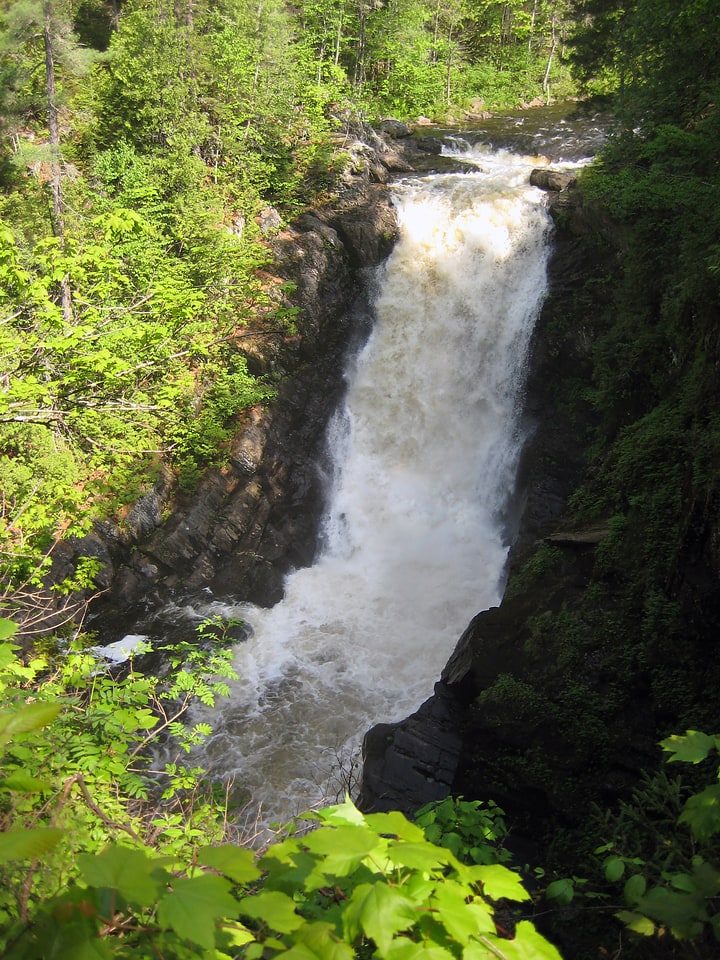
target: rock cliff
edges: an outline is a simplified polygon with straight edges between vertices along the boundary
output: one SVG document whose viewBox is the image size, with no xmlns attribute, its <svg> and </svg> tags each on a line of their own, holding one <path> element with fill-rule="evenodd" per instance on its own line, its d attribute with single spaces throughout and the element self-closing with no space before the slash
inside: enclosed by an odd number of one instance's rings
<svg viewBox="0 0 720 960">
<path fill-rule="evenodd" d="M 435 688 L 435 695 L 402 723 L 373 728 L 365 738 L 361 807 L 366 810 L 400 809 L 408 813 L 446 794 L 497 801 L 506 811 L 516 837 L 542 845 L 539 862 L 548 863 L 548 850 L 575 843 L 595 810 L 611 807 L 638 785 L 642 773 L 662 766 L 658 740 L 687 728 L 715 728 L 718 705 L 718 667 L 714 649 L 720 606 L 719 498 L 716 472 L 698 474 L 692 465 L 693 437 L 701 437 L 718 388 L 716 362 L 705 357 L 676 376 L 678 396 L 694 398 L 683 414 L 683 399 L 648 397 L 644 410 L 628 410 L 621 394 L 604 406 L 588 402 L 599 349 L 615 343 L 617 296 L 626 257 L 626 238 L 600 210 L 582 204 L 566 183 L 548 184 L 558 190 L 551 203 L 556 225 L 549 294 L 535 332 L 526 407 L 533 434 L 524 455 L 515 510 L 520 526 L 509 561 L 507 590 L 500 606 L 477 615 L 466 629 Z M 713 329 L 712 309 L 708 307 L 707 327 Z M 602 487 L 615 485 L 611 496 Z"/>
<path fill-rule="evenodd" d="M 121 524 L 103 523 L 88 537 L 60 545 L 53 575 L 57 580 L 71 573 L 79 556 L 95 556 L 102 566 L 97 582 L 105 593 L 92 607 L 109 631 L 122 629 L 123 613 L 160 605 L 176 592 L 208 591 L 221 596 L 232 595 L 270 606 L 282 596 L 282 580 L 289 569 L 311 563 L 317 541 L 317 527 L 324 500 L 324 440 L 327 421 L 344 391 L 344 357 L 369 332 L 366 299 L 368 278 L 392 248 L 398 228 L 387 185 L 392 177 L 412 168 L 393 139 L 367 127 L 357 127 L 338 139 L 338 147 L 347 158 L 342 180 L 328 205 L 307 211 L 292 223 L 283 226 L 276 212 L 267 210 L 262 224 L 274 256 L 267 280 L 276 286 L 289 281 L 285 305 L 297 310 L 294 336 L 246 337 L 248 361 L 255 373 L 273 372 L 281 379 L 276 401 L 243 411 L 224 466 L 207 472 L 196 492 L 186 495 L 176 491 L 170 471 L 164 470 L 151 491 L 136 504 Z"/>
</svg>

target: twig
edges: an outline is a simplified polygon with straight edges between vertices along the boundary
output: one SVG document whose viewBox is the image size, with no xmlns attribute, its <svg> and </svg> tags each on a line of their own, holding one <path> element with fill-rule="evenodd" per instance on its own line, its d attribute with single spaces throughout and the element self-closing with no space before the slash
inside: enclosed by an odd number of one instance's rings
<svg viewBox="0 0 720 960">
<path fill-rule="evenodd" d="M 71 779 L 78 785 L 89 809 L 107 826 L 117 830 L 122 830 L 141 845 L 143 841 L 131 827 L 125 824 L 115 822 L 108 817 L 95 802 L 91 796 L 83 777 L 82 773 L 75 773 Z"/>
</svg>

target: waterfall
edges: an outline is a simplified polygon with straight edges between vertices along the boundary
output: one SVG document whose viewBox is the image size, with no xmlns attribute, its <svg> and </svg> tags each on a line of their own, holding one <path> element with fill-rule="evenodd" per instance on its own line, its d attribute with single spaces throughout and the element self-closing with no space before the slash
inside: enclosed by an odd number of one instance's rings
<svg viewBox="0 0 720 960">
<path fill-rule="evenodd" d="M 204 746 L 201 761 L 216 775 L 235 777 L 236 787 L 251 794 L 269 819 L 285 819 L 342 791 L 344 766 L 357 754 L 364 732 L 376 722 L 399 720 L 415 710 L 429 695 L 460 634 L 474 614 L 499 602 L 507 550 L 503 535 L 503 512 L 512 489 L 521 442 L 519 412 L 528 342 L 545 291 L 548 219 L 542 194 L 527 183 L 535 159 L 477 147 L 465 155 L 471 162 L 466 172 L 408 179 L 395 186 L 394 194 L 401 230 L 399 242 L 378 275 L 372 334 L 349 366 L 346 402 L 332 422 L 328 438 L 333 466 L 321 553 L 316 563 L 287 577 L 285 600 L 269 611 L 245 605 L 217 604 L 207 610 L 243 618 L 255 632 L 236 648 L 237 682 L 209 719 L 215 731 Z"/>
</svg>

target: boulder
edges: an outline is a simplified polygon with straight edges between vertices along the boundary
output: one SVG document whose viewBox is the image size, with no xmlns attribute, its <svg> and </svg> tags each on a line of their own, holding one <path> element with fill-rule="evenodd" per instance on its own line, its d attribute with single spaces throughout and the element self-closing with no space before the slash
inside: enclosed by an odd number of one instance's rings
<svg viewBox="0 0 720 960">
<path fill-rule="evenodd" d="M 547 168 L 536 168 L 531 172 L 530 179 L 530 184 L 546 191 L 553 192 L 559 192 L 567 190 L 574 186 L 577 182 L 577 178 L 575 174 L 565 171 L 560 171 Z"/>
<path fill-rule="evenodd" d="M 379 131 L 395 139 L 404 138 L 410 136 L 412 131 L 408 124 L 393 118 L 389 118 L 381 121 L 378 126 Z"/>
</svg>

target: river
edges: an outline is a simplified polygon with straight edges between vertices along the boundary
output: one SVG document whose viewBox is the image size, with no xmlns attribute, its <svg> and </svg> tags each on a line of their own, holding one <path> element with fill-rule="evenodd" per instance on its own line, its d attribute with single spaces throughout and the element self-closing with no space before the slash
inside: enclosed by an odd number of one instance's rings
<svg viewBox="0 0 720 960">
<path fill-rule="evenodd" d="M 532 168 L 562 156 L 573 162 L 589 150 L 552 122 L 523 146 L 523 117 L 504 122 L 505 147 L 487 130 L 447 137 L 445 150 L 463 162 L 462 172 L 410 177 L 393 185 L 401 237 L 375 279 L 370 338 L 348 364 L 346 400 L 329 427 L 328 442 L 333 472 L 318 561 L 288 576 L 284 599 L 271 610 L 219 599 L 184 611 L 195 618 L 217 614 L 244 619 L 253 634 L 235 648 L 237 682 L 208 718 L 214 730 L 197 759 L 216 776 L 233 778 L 238 789 L 251 795 L 265 821 L 285 820 L 315 804 L 333 800 L 355 781 L 362 736 L 373 723 L 403 719 L 426 699 L 464 628 L 476 613 L 500 602 L 508 547 L 505 517 L 522 445 L 521 410 L 528 345 L 544 295 L 551 226 L 544 193 L 528 185 Z M 532 148 L 545 150 L 545 157 L 520 151 Z"/>
</svg>

